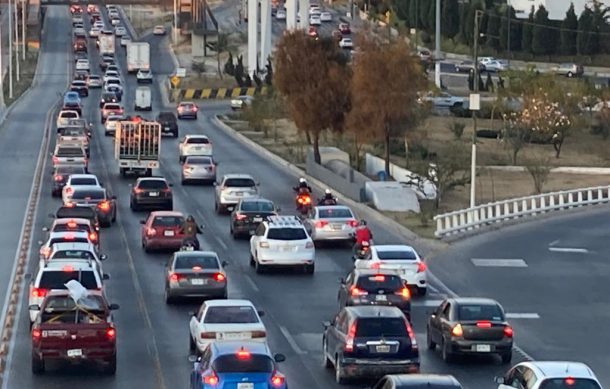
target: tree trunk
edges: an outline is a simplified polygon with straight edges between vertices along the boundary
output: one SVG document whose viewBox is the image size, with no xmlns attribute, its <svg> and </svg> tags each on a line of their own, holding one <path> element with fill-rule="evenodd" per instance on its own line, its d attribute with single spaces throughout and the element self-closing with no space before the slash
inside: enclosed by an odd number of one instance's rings
<svg viewBox="0 0 610 389">
<path fill-rule="evenodd" d="M 317 164 L 321 164 L 321 158 L 319 146 L 319 132 L 315 132 L 313 138 L 313 147 L 314 159 Z"/>
<path fill-rule="evenodd" d="M 561 147 L 562 149 L 563 140 L 559 140 L 559 141 L 553 143 L 554 148 L 556 152 L 556 158 L 558 158 L 560 157 Z"/>
<path fill-rule="evenodd" d="M 310 131 L 305 131 L 306 139 L 308 145 L 311 145 L 312 143 L 311 136 L 309 132 Z"/>
<path fill-rule="evenodd" d="M 408 139 L 406 135 L 405 135 L 404 139 L 405 157 L 405 168 L 408 168 L 409 166 L 409 152 Z"/>
<path fill-rule="evenodd" d="M 386 130 L 385 139 L 385 167 L 386 179 L 389 179 L 390 175 L 390 136 L 389 131 Z"/>
<path fill-rule="evenodd" d="M 220 51 L 218 51 L 217 54 L 217 67 L 219 76 L 222 81 L 223 77 L 221 69 L 221 64 Z"/>
<path fill-rule="evenodd" d="M 516 166 L 517 164 L 517 156 L 519 151 L 518 149 L 514 149 L 513 152 L 512 156 L 512 160 L 513 166 Z"/>
</svg>

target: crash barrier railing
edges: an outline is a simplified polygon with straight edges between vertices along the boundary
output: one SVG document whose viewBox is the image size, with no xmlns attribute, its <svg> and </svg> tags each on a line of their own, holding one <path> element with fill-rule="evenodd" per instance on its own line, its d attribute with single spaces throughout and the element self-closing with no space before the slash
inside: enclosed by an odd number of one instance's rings
<svg viewBox="0 0 610 389">
<path fill-rule="evenodd" d="M 544 213 L 609 202 L 610 198 L 610 186 L 601 186 L 569 190 L 517 198 L 479 205 L 475 207 L 451 212 L 435 216 L 436 226 L 435 236 L 442 237 L 467 232 L 486 226 L 506 222 L 523 217 L 539 215 Z"/>
</svg>

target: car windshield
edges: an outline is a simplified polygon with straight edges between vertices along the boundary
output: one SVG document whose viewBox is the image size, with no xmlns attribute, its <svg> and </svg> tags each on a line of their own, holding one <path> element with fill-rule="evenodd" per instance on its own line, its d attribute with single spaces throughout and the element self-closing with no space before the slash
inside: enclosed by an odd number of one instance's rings
<svg viewBox="0 0 610 389">
<path fill-rule="evenodd" d="M 186 163 L 188 164 L 203 165 L 212 165 L 212 161 L 211 158 L 207 157 L 187 157 Z"/>
<path fill-rule="evenodd" d="M 214 360 L 211 367 L 218 373 L 271 373 L 274 369 L 274 364 L 271 358 L 265 355 L 255 354 L 244 354 L 244 357 L 237 354 L 223 355 Z"/>
<path fill-rule="evenodd" d="M 208 308 L 204 319 L 204 323 L 212 324 L 231 323 L 241 324 L 254 323 L 259 323 L 259 319 L 254 309 L 250 306 L 213 306 Z"/>
<path fill-rule="evenodd" d="M 72 197 L 73 200 L 104 200 L 105 198 L 105 194 L 103 190 L 86 190 L 76 189 L 73 194 Z"/>
<path fill-rule="evenodd" d="M 240 210 L 246 212 L 273 212 L 274 208 L 273 203 L 266 201 L 246 201 L 242 202 Z"/>
<path fill-rule="evenodd" d="M 94 255 L 90 252 L 85 250 L 60 250 L 62 251 L 58 251 L 53 254 L 52 259 L 60 258 L 79 259 L 95 259 Z"/>
<path fill-rule="evenodd" d="M 460 305 L 458 311 L 458 320 L 463 321 L 486 320 L 500 321 L 504 320 L 504 316 L 501 309 L 498 305 L 492 304 L 466 304 L 464 305 Z"/>
<path fill-rule="evenodd" d="M 190 137 L 192 138 L 188 138 L 186 143 L 191 144 L 208 144 L 210 143 L 208 138 L 198 137 Z"/>
<path fill-rule="evenodd" d="M 77 178 L 72 178 L 70 181 L 71 185 L 97 185 L 97 183 L 96 179 L 88 177 L 82 177 Z"/>
<path fill-rule="evenodd" d="M 174 268 L 177 269 L 191 269 L 195 267 L 199 267 L 203 269 L 219 269 L 219 264 L 217 259 L 215 256 L 193 255 L 180 255 L 175 259 Z"/>
<path fill-rule="evenodd" d="M 61 113 L 60 117 L 63 118 L 78 118 L 78 113 L 76 112 L 69 111 L 65 111 Z"/>
<path fill-rule="evenodd" d="M 121 106 L 117 104 L 106 104 L 105 106 L 104 104 L 104 109 L 107 110 L 121 110 Z"/>
<path fill-rule="evenodd" d="M 81 148 L 77 147 L 59 147 L 55 155 L 58 157 L 66 157 L 83 156 L 84 154 L 83 150 Z"/>
<path fill-rule="evenodd" d="M 353 216 L 352 212 L 348 209 L 344 208 L 327 208 L 323 209 L 319 209 L 318 212 L 319 218 L 325 218 L 323 219 L 334 218 L 352 218 Z"/>
<path fill-rule="evenodd" d="M 141 189 L 165 189 L 168 187 L 166 181 L 162 180 L 141 180 L 137 186 L 137 187 Z"/>
<path fill-rule="evenodd" d="M 224 186 L 229 187 L 252 187 L 256 186 L 255 182 L 251 179 L 247 178 L 229 178 L 224 181 Z"/>
<path fill-rule="evenodd" d="M 282 240 L 286 241 L 293 240 L 302 240 L 307 239 L 307 234 L 303 228 L 271 228 L 267 235 L 267 239 L 274 240 Z"/>
<path fill-rule="evenodd" d="M 584 378 L 554 378 L 545 380 L 540 384 L 540 389 L 601 389 L 601 386 L 593 380 Z"/>
<path fill-rule="evenodd" d="M 377 257 L 381 260 L 416 260 L 417 258 L 416 254 L 410 250 L 377 250 Z"/>
<path fill-rule="evenodd" d="M 405 321 L 400 318 L 362 318 L 357 321 L 356 337 L 380 337 L 384 336 L 393 337 L 406 337 L 407 335 Z"/>
<path fill-rule="evenodd" d="M 380 289 L 387 290 L 395 290 L 400 289 L 403 285 L 401 278 L 397 276 L 393 275 L 382 274 L 378 275 L 372 274 L 374 275 L 360 275 L 356 283 L 358 288 L 363 289 L 370 292 L 380 290 Z"/>
<path fill-rule="evenodd" d="M 97 289 L 98 285 L 93 271 L 91 270 L 74 271 L 66 270 L 61 270 L 59 271 L 44 271 L 41 277 L 38 287 L 49 290 L 52 289 L 66 289 L 65 284 L 71 280 L 77 280 L 87 289 Z"/>
<path fill-rule="evenodd" d="M 171 227 L 182 226 L 184 222 L 184 218 L 179 216 L 156 216 L 153 221 L 152 224 L 153 227 Z"/>
</svg>

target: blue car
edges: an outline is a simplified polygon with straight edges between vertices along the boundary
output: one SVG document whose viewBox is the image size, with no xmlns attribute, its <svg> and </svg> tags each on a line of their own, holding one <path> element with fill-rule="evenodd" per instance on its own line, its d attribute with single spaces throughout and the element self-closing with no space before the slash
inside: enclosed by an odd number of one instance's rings
<svg viewBox="0 0 610 389">
<path fill-rule="evenodd" d="M 213 342 L 205 350 L 202 355 L 195 360 L 190 380 L 190 389 L 197 389 L 287 389 L 286 379 L 277 369 L 277 364 L 285 360 L 285 356 L 281 354 L 272 355 L 267 343 L 247 341 L 229 341 L 227 342 Z"/>
<path fill-rule="evenodd" d="M 65 109 L 74 110 L 80 113 L 81 115 L 81 99 L 78 92 L 70 91 L 69 91 L 64 94 L 63 103 L 63 108 Z"/>
</svg>

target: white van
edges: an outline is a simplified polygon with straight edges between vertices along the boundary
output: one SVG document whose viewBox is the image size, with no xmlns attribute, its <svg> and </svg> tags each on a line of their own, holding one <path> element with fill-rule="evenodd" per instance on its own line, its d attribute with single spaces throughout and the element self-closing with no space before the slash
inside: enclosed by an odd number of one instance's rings
<svg viewBox="0 0 610 389">
<path fill-rule="evenodd" d="M 137 87 L 135 95 L 135 110 L 146 110 L 150 111 L 152 108 L 152 95 L 150 87 Z"/>
</svg>

